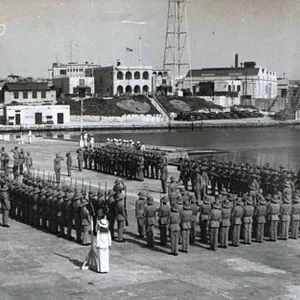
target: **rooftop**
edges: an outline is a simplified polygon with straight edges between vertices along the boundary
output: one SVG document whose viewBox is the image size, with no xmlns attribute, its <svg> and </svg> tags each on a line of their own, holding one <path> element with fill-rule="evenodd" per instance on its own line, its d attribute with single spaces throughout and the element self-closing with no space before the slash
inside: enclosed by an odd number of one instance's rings
<svg viewBox="0 0 300 300">
<path fill-rule="evenodd" d="M 3 86 L 3 90 L 12 91 L 49 91 L 50 89 L 50 87 L 44 82 L 8 82 Z"/>
</svg>

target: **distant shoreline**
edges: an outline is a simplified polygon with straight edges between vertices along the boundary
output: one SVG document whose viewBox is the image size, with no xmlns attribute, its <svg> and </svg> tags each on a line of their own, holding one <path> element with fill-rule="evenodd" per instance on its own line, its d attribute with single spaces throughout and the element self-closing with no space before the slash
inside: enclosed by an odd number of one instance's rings
<svg viewBox="0 0 300 300">
<path fill-rule="evenodd" d="M 189 130 L 205 128 L 236 128 L 259 127 L 270 127 L 294 125 L 300 124 L 300 120 L 279 121 L 266 117 L 263 118 L 239 119 L 232 120 L 232 119 L 193 121 L 175 121 L 155 122 L 147 123 L 142 121 L 140 122 L 130 122 L 123 124 L 119 122 L 104 123 L 100 122 L 83 122 L 82 125 L 78 122 L 69 124 L 58 124 L 54 125 L 50 124 L 36 125 L 0 125 L 0 133 L 21 132 L 29 131 L 30 130 L 34 132 L 45 131 L 80 131 L 82 129 L 87 131 L 116 130 L 136 130 L 159 129 L 184 129 Z"/>
</svg>

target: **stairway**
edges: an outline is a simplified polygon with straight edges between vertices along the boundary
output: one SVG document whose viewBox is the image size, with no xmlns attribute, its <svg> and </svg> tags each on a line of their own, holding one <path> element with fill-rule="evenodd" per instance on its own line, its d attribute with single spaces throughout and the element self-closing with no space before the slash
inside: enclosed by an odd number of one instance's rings
<svg viewBox="0 0 300 300">
<path fill-rule="evenodd" d="M 164 118 L 170 120 L 170 115 L 169 113 L 162 105 L 157 99 L 156 97 L 152 95 L 153 96 L 147 96 L 147 97 L 152 104 L 159 112 Z"/>
</svg>

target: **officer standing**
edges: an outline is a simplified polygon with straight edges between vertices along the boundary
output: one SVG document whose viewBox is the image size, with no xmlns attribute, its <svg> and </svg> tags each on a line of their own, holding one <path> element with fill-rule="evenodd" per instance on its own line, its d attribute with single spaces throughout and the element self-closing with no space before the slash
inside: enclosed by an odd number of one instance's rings
<svg viewBox="0 0 300 300">
<path fill-rule="evenodd" d="M 221 220 L 221 204 L 217 201 L 215 201 L 209 217 L 210 238 L 210 244 L 211 250 L 215 251 L 217 250 L 218 240 L 219 229 Z"/>
<path fill-rule="evenodd" d="M 197 221 L 197 217 L 199 208 L 197 204 L 196 203 L 196 198 L 193 194 L 190 199 L 191 205 L 192 217 L 191 224 L 190 239 L 190 243 L 195 243 L 196 235 Z"/>
<path fill-rule="evenodd" d="M 80 148 L 75 152 L 77 152 L 77 156 L 78 166 L 79 171 L 82 171 L 83 155 L 82 149 Z"/>
<path fill-rule="evenodd" d="M 90 218 L 91 218 L 89 210 L 87 209 L 88 201 L 85 199 L 83 199 L 83 200 L 80 206 L 81 206 L 80 214 L 81 214 L 82 235 L 82 245 L 85 246 L 89 245 L 88 240 L 88 234 L 90 227 Z M 90 233 L 93 234 L 93 232 Z"/>
<path fill-rule="evenodd" d="M 76 235 L 76 241 L 77 243 L 81 243 L 82 242 L 81 237 L 82 228 L 81 209 L 81 203 L 82 195 L 78 192 L 76 192 L 73 199 L 73 208 L 75 225 Z"/>
<path fill-rule="evenodd" d="M 158 213 L 159 221 L 158 219 L 160 234 L 160 241 L 161 245 L 166 245 L 167 243 L 167 228 L 169 224 L 170 217 L 170 213 L 171 211 L 170 206 L 166 203 L 168 203 L 168 199 L 167 196 L 163 196 L 160 201 L 161 203 L 161 205 L 158 211 Z"/>
<path fill-rule="evenodd" d="M 25 158 L 25 165 L 28 173 L 30 174 L 31 172 L 32 167 L 33 163 L 32 156 L 31 158 L 30 152 L 27 152 L 27 156 Z"/>
<path fill-rule="evenodd" d="M 299 191 L 296 190 L 296 191 L 294 194 L 292 207 L 291 216 L 291 238 L 296 239 L 298 239 L 299 228 L 300 212 L 300 202 Z"/>
<path fill-rule="evenodd" d="M 232 233 L 233 234 L 232 241 L 232 245 L 236 247 L 240 246 L 239 245 L 240 240 L 240 236 L 241 224 L 242 224 L 241 219 L 244 213 L 242 205 L 242 201 L 240 197 L 239 196 L 236 200 L 236 205 L 233 209 L 232 214 L 232 224 L 233 228 Z"/>
<path fill-rule="evenodd" d="M 54 160 L 54 168 L 56 179 L 56 183 L 60 183 L 61 166 L 60 162 L 63 161 L 63 158 L 57 153 L 56 152 L 56 156 Z"/>
<path fill-rule="evenodd" d="M 144 213 L 146 205 L 146 201 L 147 199 L 146 194 L 142 191 L 141 190 L 138 194 L 138 198 L 139 197 L 136 201 L 135 206 L 135 214 L 137 221 L 137 223 L 139 238 L 144 238 L 145 230 Z"/>
<path fill-rule="evenodd" d="M 201 238 L 201 242 L 206 243 L 207 243 L 207 232 L 209 216 L 211 212 L 211 205 L 210 200 L 208 196 L 205 196 L 203 200 L 203 203 L 200 205 L 199 210 L 200 214 L 199 215 L 199 221 Z"/>
<path fill-rule="evenodd" d="M 1 201 L 2 219 L 2 226 L 5 227 L 9 228 L 8 221 L 9 211 L 11 207 L 10 204 L 9 192 L 7 191 L 9 190 L 7 184 L 4 184 L 2 188 L 1 189 Z"/>
<path fill-rule="evenodd" d="M 116 203 L 117 201 L 116 210 L 116 217 L 118 228 L 118 237 L 117 241 L 120 242 L 125 242 L 125 240 L 123 237 L 123 233 L 125 225 L 125 222 L 127 217 L 123 201 L 124 198 L 122 194 L 118 193 L 120 194 L 116 195 Z"/>
<path fill-rule="evenodd" d="M 268 219 L 270 223 L 269 224 L 269 236 L 271 241 L 277 241 L 277 232 L 279 217 L 278 215 L 280 211 L 280 205 L 278 202 L 278 195 L 276 194 L 272 196 L 271 202 L 268 207 Z"/>
<path fill-rule="evenodd" d="M 170 223 L 169 228 L 170 232 L 171 252 L 170 254 L 176 256 L 178 255 L 178 245 L 179 241 L 180 225 L 180 215 L 178 211 L 178 207 L 177 204 L 174 204 L 171 208 L 170 219 Z"/>
<path fill-rule="evenodd" d="M 221 215 L 220 234 L 220 243 L 222 248 L 227 248 L 228 246 L 229 231 L 231 214 L 231 209 L 230 204 L 228 199 L 226 199 L 223 203 L 221 211 Z"/>
<path fill-rule="evenodd" d="M 67 170 L 68 176 L 71 177 L 72 160 L 71 154 L 72 153 L 68 152 L 66 153 L 67 161 L 66 159 Z"/>
<path fill-rule="evenodd" d="M 260 243 L 264 242 L 263 241 L 264 235 L 264 228 L 266 221 L 266 217 L 267 211 L 266 202 L 264 196 L 261 194 L 259 194 L 257 198 L 258 202 L 255 208 L 254 217 L 255 215 L 256 233 L 256 241 Z"/>
<path fill-rule="evenodd" d="M 153 229 L 156 224 L 156 208 L 154 204 L 154 200 L 152 196 L 149 196 L 147 200 L 147 206 L 145 207 L 144 214 L 145 223 L 147 240 L 147 246 L 150 247 L 154 247 L 154 234 Z"/>
<path fill-rule="evenodd" d="M 290 198 L 285 195 L 283 199 L 283 203 L 281 204 L 280 211 L 280 219 L 281 237 L 283 240 L 287 240 L 288 238 L 289 232 L 290 216 L 292 208 Z"/>
<path fill-rule="evenodd" d="M 253 215 L 254 211 L 253 202 L 252 198 L 248 197 L 246 204 L 244 208 L 243 221 L 244 240 L 245 245 L 246 244 L 251 244 L 252 230 Z"/>
<path fill-rule="evenodd" d="M 115 196 L 114 198 L 115 192 L 111 189 L 109 189 L 107 195 L 108 199 L 107 200 L 107 204 L 108 208 L 107 217 L 109 224 L 109 230 L 112 238 L 114 241 L 114 227 L 116 216 L 116 205 Z"/>
<path fill-rule="evenodd" d="M 168 162 L 166 154 L 166 152 L 163 152 L 162 155 L 161 172 L 161 177 L 160 175 L 162 191 L 165 195 L 167 192 L 167 188 L 168 170 Z"/>
<path fill-rule="evenodd" d="M 190 237 L 191 224 L 193 213 L 191 209 L 191 207 L 188 200 L 186 200 L 183 205 L 183 210 L 181 214 L 181 221 L 180 226 L 181 224 L 182 245 L 182 249 L 181 251 L 185 253 L 189 253 L 188 252 Z"/>
</svg>

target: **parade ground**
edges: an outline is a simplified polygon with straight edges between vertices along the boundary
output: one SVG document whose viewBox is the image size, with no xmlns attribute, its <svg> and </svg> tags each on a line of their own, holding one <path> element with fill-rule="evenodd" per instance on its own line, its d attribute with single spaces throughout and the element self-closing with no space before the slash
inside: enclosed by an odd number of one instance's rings
<svg viewBox="0 0 300 300">
<path fill-rule="evenodd" d="M 190 246 L 189 253 L 179 253 L 177 257 L 168 255 L 170 247 L 158 245 L 158 229 L 156 228 L 156 244 L 154 248 L 145 247 L 146 241 L 137 238 L 137 229 L 134 211 L 134 206 L 138 191 L 144 190 L 155 198 L 155 204 L 159 207 L 160 189 L 160 181 L 147 179 L 143 182 L 123 180 L 127 187 L 127 203 L 129 219 L 129 225 L 125 230 L 125 243 L 113 242 L 110 252 L 110 272 L 106 274 L 99 274 L 93 271 L 80 269 L 90 248 L 63 239 L 14 220 L 10 220 L 10 228 L 0 227 L 0 300 L 37 300 L 72 299 L 76 300 L 95 299 L 168 299 L 200 299 L 206 300 L 233 299 L 300 300 L 300 240 L 279 240 L 275 242 L 253 243 L 249 245 L 242 244 L 238 247 L 219 248 L 215 253 L 208 249 L 208 245 L 199 243 L 199 237 L 195 245 Z M 116 177 L 88 170 L 78 171 L 76 157 L 78 143 L 72 142 L 34 138 L 31 144 L 18 145 L 31 153 L 36 174 L 47 179 L 53 172 L 53 160 L 57 152 L 65 159 L 62 163 L 62 183 L 71 184 L 70 178 L 66 176 L 66 153 L 70 151 L 73 159 L 72 186 L 77 181 L 79 187 L 84 184 L 95 189 L 99 187 L 111 189 Z M 14 141 L 3 142 L 7 152 L 18 144 Z M 178 179 L 178 173 L 175 167 L 170 166 L 169 176 L 174 175 Z"/>
</svg>

